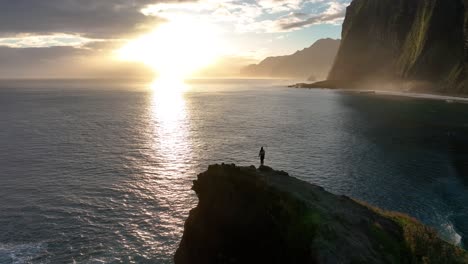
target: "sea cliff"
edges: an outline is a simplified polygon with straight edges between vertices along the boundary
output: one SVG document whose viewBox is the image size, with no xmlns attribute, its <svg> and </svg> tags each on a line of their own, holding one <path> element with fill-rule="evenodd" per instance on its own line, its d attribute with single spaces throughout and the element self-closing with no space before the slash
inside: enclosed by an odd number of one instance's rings
<svg viewBox="0 0 468 264">
<path fill-rule="evenodd" d="M 363 204 L 345 196 L 338 196 L 330 193 L 318 186 L 310 184 L 289 176 L 286 172 L 274 170 L 268 167 L 242 167 L 223 165 L 211 165 L 206 172 L 199 174 L 192 187 L 199 199 L 197 207 L 192 209 L 186 222 L 183 237 L 174 259 L 176 264 L 201 263 L 356 263 L 468 263 L 468 257 L 466 252 L 441 240 L 434 231 L 408 216 L 402 214 L 388 212 Z"/>
<path fill-rule="evenodd" d="M 468 92 L 467 78 L 468 38 L 468 21 L 466 9 L 467 0 L 353 0 L 347 9 L 342 31 L 342 42 L 333 66 L 328 77 L 328 82 L 342 86 L 361 87 L 365 85 L 369 85 L 376 90 L 385 83 L 394 84 L 395 89 L 405 89 L 422 90 L 441 93 L 461 94 Z"/>
</svg>

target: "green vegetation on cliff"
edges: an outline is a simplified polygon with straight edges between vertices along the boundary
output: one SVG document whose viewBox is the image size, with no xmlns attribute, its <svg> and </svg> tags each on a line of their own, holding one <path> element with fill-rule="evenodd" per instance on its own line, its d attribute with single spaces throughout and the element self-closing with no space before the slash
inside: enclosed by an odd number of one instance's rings
<svg viewBox="0 0 468 264">
<path fill-rule="evenodd" d="M 415 220 L 402 214 L 383 211 L 353 200 L 344 196 L 337 196 L 327 192 L 323 188 L 298 180 L 281 171 L 275 171 L 267 167 L 238 167 L 234 165 L 212 165 L 194 181 L 193 189 L 199 197 L 199 205 L 191 211 L 186 223 L 183 238 L 175 256 L 175 264 L 200 263 L 206 264 L 217 263 L 398 263 L 468 263 L 468 255 L 464 250 L 440 240 L 434 231 Z"/>
<path fill-rule="evenodd" d="M 411 81 L 433 83 L 439 92 L 459 93 L 468 92 L 468 88 L 465 84 L 467 76 L 467 41 L 466 26 L 468 21 L 465 10 L 466 0 L 354 0 L 348 8 L 343 26 L 341 46 L 334 64 L 328 78 L 329 80 L 354 83 L 376 81 Z"/>
</svg>

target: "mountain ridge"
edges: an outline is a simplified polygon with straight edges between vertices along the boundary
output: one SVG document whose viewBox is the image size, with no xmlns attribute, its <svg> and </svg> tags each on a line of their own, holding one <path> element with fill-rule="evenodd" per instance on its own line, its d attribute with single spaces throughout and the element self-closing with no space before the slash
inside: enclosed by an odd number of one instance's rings
<svg viewBox="0 0 468 264">
<path fill-rule="evenodd" d="M 310 46 L 289 55 L 267 57 L 259 63 L 247 66 L 241 69 L 241 75 L 251 77 L 279 77 L 305 79 L 322 79 L 326 77 L 332 65 L 339 47 L 340 40 L 328 38 L 318 40 Z"/>
</svg>

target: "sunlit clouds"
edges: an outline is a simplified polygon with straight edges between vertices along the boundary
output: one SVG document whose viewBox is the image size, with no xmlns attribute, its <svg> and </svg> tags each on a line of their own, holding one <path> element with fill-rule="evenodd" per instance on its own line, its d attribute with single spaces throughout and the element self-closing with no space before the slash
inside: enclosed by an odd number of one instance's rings
<svg viewBox="0 0 468 264">
<path fill-rule="evenodd" d="M 156 75 L 177 77 L 198 74 L 221 74 L 225 76 L 235 76 L 244 63 L 257 62 L 265 57 L 289 54 L 308 46 L 320 38 L 339 38 L 346 7 L 351 0 L 201 0 L 197 1 L 157 0 L 104 0 L 94 1 L 72 0 L 22 0 L 5 2 L 0 10 L 0 78 L 25 77 L 98 77 L 103 75 L 110 77 L 116 75 L 127 77 L 151 69 Z M 34 54 L 34 59 L 28 61 L 29 54 Z M 26 64 L 30 69 L 24 70 Z"/>
<path fill-rule="evenodd" d="M 183 15 L 194 14 L 205 17 L 213 23 L 225 23 L 232 27 L 238 33 L 256 32 L 257 33 L 275 33 L 301 29 L 305 26 L 314 24 L 339 23 L 344 19 L 344 12 L 349 0 L 313 0 L 309 1 L 297 0 L 270 0 L 250 1 L 214 0 L 206 0 L 198 2 L 164 3 L 160 3 L 146 6 L 142 11 L 145 15 L 152 16 L 157 16 L 169 19 Z"/>
<path fill-rule="evenodd" d="M 117 52 L 117 56 L 121 59 L 129 61 L 139 61 L 144 63 L 156 71 L 161 78 L 170 79 L 178 79 L 187 77 L 196 70 L 210 65 L 220 56 L 223 44 L 219 37 L 220 31 L 216 26 L 188 16 L 179 16 L 177 17 L 172 17 L 170 21 L 160 26 L 152 32 L 130 41 Z"/>
<path fill-rule="evenodd" d="M 82 46 L 88 43 L 98 41 L 91 39 L 82 37 L 78 35 L 62 34 L 54 34 L 50 35 L 23 35 L 10 37 L 0 38 L 0 46 L 3 46 L 15 48 L 39 48 L 43 47 L 66 46 L 72 46 L 76 47 L 78 46 Z"/>
<path fill-rule="evenodd" d="M 147 16 L 156 16 L 167 21 L 152 32 L 131 41 L 118 51 L 118 58 L 129 61 L 141 61 L 152 68 L 163 78 L 178 79 L 186 77 L 211 65 L 222 57 L 226 58 L 245 57 L 257 58 L 268 53 L 267 45 L 273 46 L 273 40 L 283 40 L 285 35 L 278 36 L 274 35 L 298 30 L 309 25 L 320 23 L 340 23 L 343 17 L 346 2 L 340 1 L 265 0 L 257 1 L 205 0 L 196 2 L 177 2 L 152 4 L 145 7 L 140 11 Z M 263 39 L 268 38 L 264 43 L 256 41 L 252 34 L 260 35 Z"/>
</svg>

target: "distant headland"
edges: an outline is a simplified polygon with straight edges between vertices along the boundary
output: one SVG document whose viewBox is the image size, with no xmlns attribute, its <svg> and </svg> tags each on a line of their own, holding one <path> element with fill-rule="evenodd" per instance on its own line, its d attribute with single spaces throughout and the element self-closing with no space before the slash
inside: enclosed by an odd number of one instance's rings
<svg viewBox="0 0 468 264">
<path fill-rule="evenodd" d="M 332 66 L 340 45 L 340 40 L 337 40 L 328 38 L 326 39 L 319 39 L 309 47 L 298 51 L 293 54 L 283 56 L 269 57 L 256 64 L 249 65 L 241 69 L 240 76 L 247 77 L 280 78 L 289 78 L 313 81 L 326 78 Z"/>
</svg>

